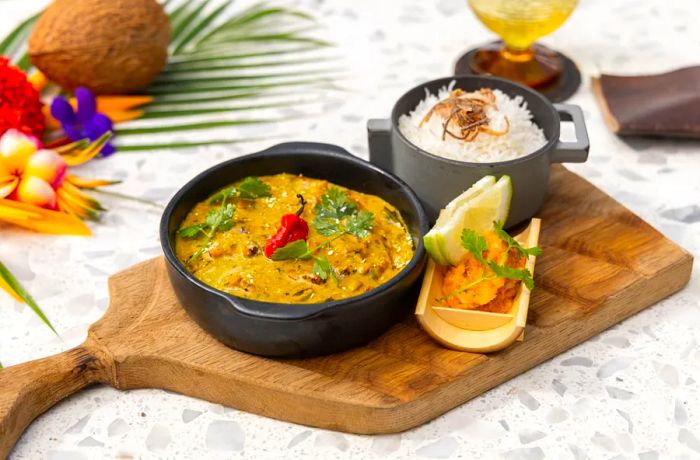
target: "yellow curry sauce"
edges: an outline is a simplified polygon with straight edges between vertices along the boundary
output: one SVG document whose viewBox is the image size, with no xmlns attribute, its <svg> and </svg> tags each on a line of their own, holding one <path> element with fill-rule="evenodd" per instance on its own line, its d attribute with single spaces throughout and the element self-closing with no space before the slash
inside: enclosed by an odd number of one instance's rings
<svg viewBox="0 0 700 460">
<path fill-rule="evenodd" d="M 229 200 L 235 207 L 230 227 L 214 233 L 209 241 L 204 233 L 196 237 L 185 238 L 180 233 L 176 239 L 176 255 L 198 279 L 211 286 L 240 297 L 262 301 L 294 304 L 323 302 L 357 296 L 386 282 L 399 273 L 410 261 L 414 252 L 412 239 L 398 211 L 391 205 L 380 198 L 331 184 L 327 181 L 288 174 L 279 174 L 257 178 L 269 187 L 269 195 L 251 200 L 233 198 Z M 300 216 L 309 224 L 308 247 L 314 249 L 323 246 L 314 252 L 314 256 L 325 257 L 332 268 L 332 275 L 324 280 L 312 272 L 315 260 L 309 259 L 272 260 L 264 255 L 264 249 L 270 237 L 276 233 L 283 215 L 296 212 L 300 205 L 298 194 L 302 195 L 306 203 Z M 331 188 L 339 189 L 361 210 L 373 213 L 373 225 L 364 239 L 348 233 L 333 239 L 319 233 L 314 223 L 316 205 Z M 210 211 L 218 209 L 222 205 L 207 200 L 196 204 L 181 224 L 182 229 L 205 222 Z M 231 186 L 237 187 L 242 181 L 238 181 Z"/>
</svg>

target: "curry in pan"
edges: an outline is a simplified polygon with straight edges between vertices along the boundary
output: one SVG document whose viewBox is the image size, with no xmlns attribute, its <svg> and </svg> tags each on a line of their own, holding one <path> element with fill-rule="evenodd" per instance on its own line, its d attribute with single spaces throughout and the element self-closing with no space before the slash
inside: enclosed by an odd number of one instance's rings
<svg viewBox="0 0 700 460">
<path fill-rule="evenodd" d="M 194 206 L 180 225 L 176 241 L 176 255 L 196 277 L 208 285 L 237 296 L 261 301 L 294 304 L 323 302 L 357 296 L 383 284 L 398 274 L 412 259 L 414 251 L 412 238 L 399 212 L 390 204 L 380 198 L 332 184 L 327 181 L 289 174 L 245 178 L 221 190 Z"/>
</svg>

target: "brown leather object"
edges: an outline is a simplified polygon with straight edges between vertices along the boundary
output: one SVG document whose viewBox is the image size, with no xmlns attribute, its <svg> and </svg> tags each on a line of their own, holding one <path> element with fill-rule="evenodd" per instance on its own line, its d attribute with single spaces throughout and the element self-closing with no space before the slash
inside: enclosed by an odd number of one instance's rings
<svg viewBox="0 0 700 460">
<path fill-rule="evenodd" d="M 700 138 L 700 66 L 694 66 L 662 74 L 645 76 L 616 76 L 603 74 L 592 79 L 592 86 L 607 124 L 612 131 L 620 135 L 643 135 Z"/>
</svg>

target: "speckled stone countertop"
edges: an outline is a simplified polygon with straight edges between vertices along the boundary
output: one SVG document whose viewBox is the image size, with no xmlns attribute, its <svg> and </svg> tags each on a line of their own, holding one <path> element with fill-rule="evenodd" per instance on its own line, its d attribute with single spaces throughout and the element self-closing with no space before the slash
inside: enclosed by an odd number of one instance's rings
<svg viewBox="0 0 700 460">
<path fill-rule="evenodd" d="M 378 436 L 347 435 L 280 422 L 163 391 L 145 390 L 122 392 L 103 386 L 94 386 L 59 404 L 32 424 L 13 451 L 12 459 L 179 458 L 390 458 L 623 459 L 700 458 L 700 276 L 697 269 L 686 289 L 581 345 L 421 427 L 401 434 Z M 343 84 L 352 91 L 342 94 L 330 92 L 318 107 L 319 117 L 299 118 L 294 110 L 284 112 L 293 120 L 275 127 L 253 128 L 257 135 L 272 134 L 274 141 L 226 147 L 147 154 L 120 154 L 84 167 L 86 175 L 121 178 L 118 190 L 165 203 L 180 185 L 200 171 L 224 159 L 255 151 L 282 140 L 310 140 L 337 143 L 366 158 L 366 119 L 387 116 L 394 100 L 405 90 L 425 80 L 448 75 L 457 56 L 468 47 L 493 38 L 468 10 L 464 0 L 387 1 L 349 0 L 302 0 L 295 4 L 319 16 L 323 36 L 340 44 L 335 53 L 344 57 L 350 76 Z M 700 142 L 676 140 L 620 139 L 608 132 L 590 91 L 589 76 L 600 72 L 623 73 L 657 72 L 700 62 L 700 34 L 696 26 L 700 11 L 696 1 L 583 0 L 568 22 L 544 41 L 573 57 L 585 75 L 582 87 L 569 102 L 579 104 L 585 112 L 591 143 L 589 162 L 571 168 L 607 192 L 693 254 L 700 257 Z M 28 309 L 0 292 L 0 360 L 7 366 L 59 352 L 82 342 L 89 324 L 100 318 L 108 304 L 106 280 L 110 274 L 160 253 L 157 230 L 160 211 L 104 198 L 109 210 L 91 238 L 51 237 L 0 227 L 0 260 L 7 262 L 55 323 L 62 340 L 55 338 Z M 44 2 L 9 0 L 0 3 L 0 30 L 3 34 Z"/>
</svg>

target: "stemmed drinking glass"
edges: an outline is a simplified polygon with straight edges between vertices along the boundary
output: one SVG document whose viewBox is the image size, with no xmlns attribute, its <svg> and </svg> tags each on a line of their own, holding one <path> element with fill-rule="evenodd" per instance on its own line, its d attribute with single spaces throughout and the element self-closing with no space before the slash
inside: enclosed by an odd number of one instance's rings
<svg viewBox="0 0 700 460">
<path fill-rule="evenodd" d="M 535 43 L 536 40 L 558 29 L 570 15 L 577 4 L 577 0 L 468 0 L 469 6 L 484 25 L 497 34 L 503 40 L 479 48 L 472 54 L 468 64 L 472 72 L 478 74 L 489 74 L 499 76 L 525 84 L 531 87 L 539 87 L 550 83 L 561 73 L 563 66 L 562 58 L 558 53 L 540 44 Z"/>
</svg>

